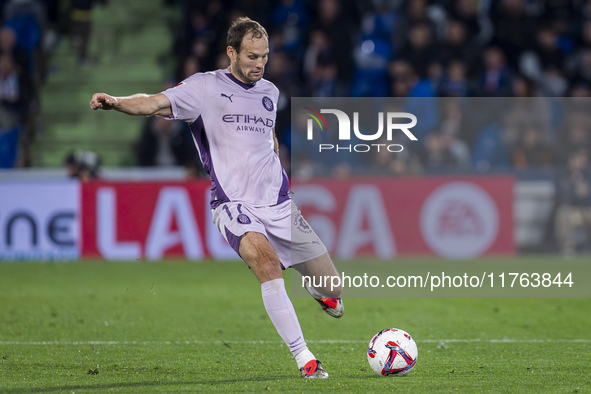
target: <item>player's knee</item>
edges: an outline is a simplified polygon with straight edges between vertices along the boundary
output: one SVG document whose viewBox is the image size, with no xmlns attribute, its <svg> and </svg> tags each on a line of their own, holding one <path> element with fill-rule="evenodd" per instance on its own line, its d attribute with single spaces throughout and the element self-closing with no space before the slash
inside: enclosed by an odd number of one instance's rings
<svg viewBox="0 0 591 394">
<path fill-rule="evenodd" d="M 262 254 L 264 254 L 264 249 L 265 249 L 263 244 L 266 239 L 261 239 L 262 235 L 257 233 L 247 232 L 242 237 L 240 241 L 239 248 L 239 253 L 242 259 L 244 259 L 247 263 L 253 261 L 260 260 Z"/>
<path fill-rule="evenodd" d="M 259 254 L 255 247 L 253 245 L 242 242 L 240 245 L 239 250 L 239 254 L 242 259 L 248 263 L 251 261 L 257 260 Z"/>
<path fill-rule="evenodd" d="M 255 266 L 264 271 L 274 271 L 281 268 L 279 261 L 275 254 L 269 252 L 264 250 L 260 250 L 255 247 L 248 247 L 246 248 L 240 248 L 240 254 L 243 259 L 251 268 Z"/>
<path fill-rule="evenodd" d="M 275 278 L 283 276 L 280 262 L 275 252 L 266 239 L 262 234 L 254 233 L 246 233 L 243 238 L 240 244 L 239 251 L 242 258 L 248 265 L 259 279 Z"/>
<path fill-rule="evenodd" d="M 250 262 L 249 266 L 255 275 L 261 283 L 271 280 L 276 279 L 284 277 L 283 276 L 281 265 L 277 259 L 268 259 L 262 258 Z"/>
</svg>

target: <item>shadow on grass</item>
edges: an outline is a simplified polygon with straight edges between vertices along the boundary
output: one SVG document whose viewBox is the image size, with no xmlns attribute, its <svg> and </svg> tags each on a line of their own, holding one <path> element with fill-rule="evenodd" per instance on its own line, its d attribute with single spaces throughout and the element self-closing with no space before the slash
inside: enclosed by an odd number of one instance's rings
<svg viewBox="0 0 591 394">
<path fill-rule="evenodd" d="M 235 383 L 246 382 L 257 382 L 288 379 L 294 378 L 292 376 L 277 376 L 272 378 L 268 377 L 254 377 L 241 379 L 190 381 L 180 381 L 176 382 L 158 381 L 130 382 L 95 384 L 87 384 L 39 387 L 4 389 L 0 389 L 0 393 L 14 393 L 49 392 L 67 390 L 102 390 L 122 388 L 161 387 L 171 386 L 206 385 L 212 386 Z"/>
</svg>

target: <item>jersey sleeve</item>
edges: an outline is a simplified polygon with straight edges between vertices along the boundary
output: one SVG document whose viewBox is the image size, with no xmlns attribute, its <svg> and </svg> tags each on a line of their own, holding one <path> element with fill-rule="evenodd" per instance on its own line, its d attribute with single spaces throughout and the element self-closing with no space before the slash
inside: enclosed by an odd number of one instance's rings
<svg viewBox="0 0 591 394">
<path fill-rule="evenodd" d="M 166 117 L 168 119 L 181 120 L 191 123 L 201 115 L 204 104 L 204 95 L 203 93 L 206 89 L 206 79 L 203 74 L 194 74 L 177 85 L 162 92 L 170 101 L 173 115 Z"/>
</svg>

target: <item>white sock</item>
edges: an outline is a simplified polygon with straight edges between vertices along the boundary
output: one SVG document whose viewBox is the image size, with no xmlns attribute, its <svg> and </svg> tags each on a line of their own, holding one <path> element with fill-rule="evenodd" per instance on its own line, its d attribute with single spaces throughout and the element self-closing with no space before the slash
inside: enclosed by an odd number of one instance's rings
<svg viewBox="0 0 591 394">
<path fill-rule="evenodd" d="M 309 361 L 314 360 L 315 360 L 315 356 L 307 349 L 305 349 L 305 350 L 296 355 L 295 358 L 299 369 L 303 368 Z"/>
<path fill-rule="evenodd" d="M 294 309 L 285 289 L 283 277 L 265 282 L 261 284 L 263 302 L 266 310 L 277 331 L 287 345 L 294 356 L 308 350 Z"/>
</svg>

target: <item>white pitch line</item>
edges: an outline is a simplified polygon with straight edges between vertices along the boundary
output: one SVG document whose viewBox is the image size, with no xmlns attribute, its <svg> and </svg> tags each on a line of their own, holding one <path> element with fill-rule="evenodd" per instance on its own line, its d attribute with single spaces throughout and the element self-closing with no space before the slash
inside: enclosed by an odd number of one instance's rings
<svg viewBox="0 0 591 394">
<path fill-rule="evenodd" d="M 151 345 L 189 345 L 234 344 L 238 345 L 243 344 L 284 344 L 281 340 L 241 341 L 231 340 L 227 341 L 217 340 L 208 341 L 204 340 L 195 340 L 191 341 L 0 341 L 0 345 L 25 346 L 75 346 L 98 345 L 117 346 L 138 345 L 142 346 Z M 506 338 L 500 339 L 476 339 L 429 339 L 417 340 L 418 343 L 513 343 L 520 344 L 535 343 L 591 343 L 591 339 L 510 339 Z M 323 344 L 363 344 L 369 342 L 364 340 L 309 340 L 308 343 Z"/>
</svg>

